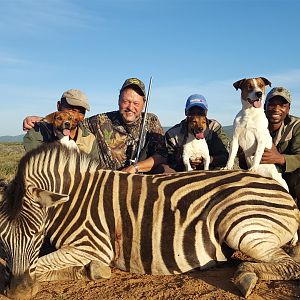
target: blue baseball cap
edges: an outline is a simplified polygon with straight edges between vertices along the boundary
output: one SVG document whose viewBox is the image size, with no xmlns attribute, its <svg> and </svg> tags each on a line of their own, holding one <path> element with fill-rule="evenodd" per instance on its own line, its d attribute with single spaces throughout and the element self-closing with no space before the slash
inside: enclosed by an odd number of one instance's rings
<svg viewBox="0 0 300 300">
<path fill-rule="evenodd" d="M 188 110 L 192 107 L 196 106 L 200 107 L 205 110 L 208 110 L 208 105 L 206 100 L 204 96 L 199 94 L 194 94 L 190 96 L 189 97 L 186 102 L 185 112 L 187 113 Z"/>
</svg>

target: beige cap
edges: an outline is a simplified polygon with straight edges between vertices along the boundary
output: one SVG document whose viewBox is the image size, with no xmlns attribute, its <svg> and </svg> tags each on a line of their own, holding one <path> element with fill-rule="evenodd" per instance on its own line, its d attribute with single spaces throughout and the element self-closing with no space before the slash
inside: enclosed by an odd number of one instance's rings
<svg viewBox="0 0 300 300">
<path fill-rule="evenodd" d="M 69 105 L 72 105 L 82 107 L 86 109 L 88 111 L 90 111 L 90 108 L 86 94 L 81 91 L 77 89 L 72 89 L 65 91 L 61 97 L 65 99 Z"/>
<path fill-rule="evenodd" d="M 271 89 L 269 93 L 267 94 L 266 101 L 268 101 L 272 98 L 276 96 L 280 96 L 284 98 L 288 103 L 291 103 L 291 95 L 289 91 L 283 87 L 276 87 L 272 89 Z"/>
</svg>

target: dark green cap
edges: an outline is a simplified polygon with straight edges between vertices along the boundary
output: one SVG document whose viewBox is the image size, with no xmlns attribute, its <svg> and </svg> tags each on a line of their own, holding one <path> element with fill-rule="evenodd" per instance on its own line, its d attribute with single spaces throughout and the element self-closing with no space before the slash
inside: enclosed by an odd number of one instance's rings
<svg viewBox="0 0 300 300">
<path fill-rule="evenodd" d="M 128 78 L 130 79 L 126 79 L 120 91 L 121 92 L 125 89 L 130 86 L 134 86 L 138 87 L 141 92 L 142 92 L 143 96 L 146 96 L 146 92 L 144 83 L 140 80 L 137 78 Z"/>
</svg>

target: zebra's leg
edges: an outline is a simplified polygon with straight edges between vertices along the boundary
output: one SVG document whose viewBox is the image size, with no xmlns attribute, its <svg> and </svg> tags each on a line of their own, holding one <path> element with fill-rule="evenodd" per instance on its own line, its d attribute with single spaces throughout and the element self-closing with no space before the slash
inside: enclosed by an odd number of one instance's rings
<svg viewBox="0 0 300 300">
<path fill-rule="evenodd" d="M 37 280 L 38 282 L 47 281 L 64 281 L 85 280 L 89 280 L 87 273 L 87 270 L 85 266 L 74 266 L 68 267 L 61 269 L 50 270 L 50 269 L 46 271 L 44 269 L 42 272 L 40 265 L 37 271 Z"/>
<path fill-rule="evenodd" d="M 297 242 L 296 245 L 287 251 L 290 256 L 297 262 L 300 263 L 300 242 Z"/>
<path fill-rule="evenodd" d="M 88 264 L 84 266 L 74 266 L 61 269 L 57 270 L 50 270 L 42 274 L 38 273 L 38 281 L 61 281 L 65 280 L 69 281 L 78 280 L 97 280 L 103 278 L 110 278 L 111 274 L 111 270 L 109 266 L 104 265 L 103 263 L 99 261 L 93 260 Z"/>
<path fill-rule="evenodd" d="M 88 269 L 88 275 L 91 280 L 96 280 L 102 278 L 110 278 L 111 276 L 111 271 L 110 267 L 101 262 L 96 260 L 92 260 L 88 265 L 87 267 Z"/>
<path fill-rule="evenodd" d="M 270 250 L 269 248 L 268 254 L 268 258 L 260 256 L 259 252 L 258 254 L 251 257 L 264 262 L 255 263 L 253 262 L 246 262 L 241 264 L 236 272 L 234 276 L 234 282 L 242 293 L 244 297 L 248 297 L 252 291 L 256 284 L 257 280 L 294 280 L 300 278 L 300 264 L 293 260 L 285 251 L 280 248 Z"/>
<path fill-rule="evenodd" d="M 68 280 L 82 279 L 89 280 L 93 280 L 101 278 L 109 278 L 111 274 L 109 265 L 104 262 L 101 262 L 95 258 L 89 257 L 86 252 L 77 248 L 68 246 L 70 247 L 63 247 L 47 255 L 40 257 L 37 264 L 36 270 L 36 274 L 38 281 Z"/>
</svg>

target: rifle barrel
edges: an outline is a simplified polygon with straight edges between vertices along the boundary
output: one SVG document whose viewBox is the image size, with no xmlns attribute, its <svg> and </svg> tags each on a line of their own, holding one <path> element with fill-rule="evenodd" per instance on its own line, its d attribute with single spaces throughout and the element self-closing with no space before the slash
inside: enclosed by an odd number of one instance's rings
<svg viewBox="0 0 300 300">
<path fill-rule="evenodd" d="M 142 123 L 139 140 L 138 147 L 135 159 L 134 158 L 134 163 L 137 163 L 140 155 L 140 153 L 144 145 L 145 139 L 145 126 L 147 117 L 148 109 L 148 105 L 151 93 L 152 85 L 152 77 L 151 75 L 149 85 L 145 102 L 144 114 L 143 118 Z"/>
</svg>

